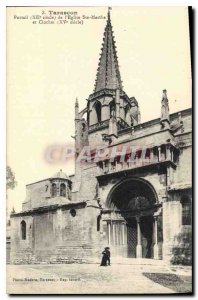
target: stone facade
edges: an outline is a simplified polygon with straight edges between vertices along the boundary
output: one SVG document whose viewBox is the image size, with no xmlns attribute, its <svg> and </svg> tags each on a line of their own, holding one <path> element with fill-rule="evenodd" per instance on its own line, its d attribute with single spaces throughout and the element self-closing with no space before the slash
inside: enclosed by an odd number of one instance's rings
<svg viewBox="0 0 198 300">
<path fill-rule="evenodd" d="M 188 109 L 173 114 L 169 113 L 167 91 L 163 90 L 161 105 L 161 117 L 142 124 L 140 118 L 140 110 L 137 100 L 133 97 L 128 97 L 123 89 L 119 70 L 116 50 L 109 12 L 104 34 L 103 45 L 97 73 L 94 93 L 89 96 L 86 108 L 80 112 L 77 99 L 75 105 L 75 141 L 76 155 L 74 176 L 70 177 L 61 171 L 49 178 L 26 186 L 28 192 L 21 212 L 11 214 L 11 251 L 10 258 L 12 263 L 56 263 L 89 262 L 98 261 L 102 250 L 106 245 L 110 246 L 113 257 L 131 257 L 157 259 L 162 259 L 168 263 L 172 260 L 175 240 L 180 233 L 191 228 L 192 177 L 192 110 Z M 91 155 L 89 160 L 84 159 L 82 163 L 78 163 L 78 159 L 84 147 L 89 147 Z M 98 155 L 98 146 L 102 146 L 107 155 Z M 88 118 L 83 118 L 86 112 Z"/>
</svg>

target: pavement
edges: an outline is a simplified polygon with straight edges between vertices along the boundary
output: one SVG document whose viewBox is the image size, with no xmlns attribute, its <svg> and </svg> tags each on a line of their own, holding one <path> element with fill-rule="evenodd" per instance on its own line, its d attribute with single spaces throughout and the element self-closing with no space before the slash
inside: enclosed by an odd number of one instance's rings
<svg viewBox="0 0 198 300">
<path fill-rule="evenodd" d="M 137 259 L 131 260 L 127 263 L 112 262 L 112 265 L 107 267 L 100 267 L 99 264 L 60 264 L 18 265 L 7 265 L 7 293 L 10 294 L 172 294 L 176 292 L 155 282 L 144 276 L 143 273 L 147 272 L 160 273 L 172 273 L 176 272 L 158 261 L 138 261 Z M 185 272 L 186 276 L 191 276 L 191 272 L 190 269 Z"/>
</svg>

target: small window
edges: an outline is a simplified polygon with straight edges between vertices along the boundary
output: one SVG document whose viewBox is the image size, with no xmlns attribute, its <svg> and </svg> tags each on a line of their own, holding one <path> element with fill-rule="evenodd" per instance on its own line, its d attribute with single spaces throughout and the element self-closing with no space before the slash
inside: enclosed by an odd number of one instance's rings
<svg viewBox="0 0 198 300">
<path fill-rule="evenodd" d="M 85 123 L 82 123 L 82 132 L 85 132 L 86 128 L 86 127 Z"/>
<path fill-rule="evenodd" d="M 56 197 L 57 195 L 57 187 L 55 183 L 53 183 L 52 186 L 52 197 Z"/>
<path fill-rule="evenodd" d="M 101 103 L 97 101 L 95 104 L 95 108 L 97 117 L 97 123 L 101 122 Z"/>
<path fill-rule="evenodd" d="M 100 214 L 97 218 L 97 231 L 100 231 L 100 226 L 101 216 Z"/>
<path fill-rule="evenodd" d="M 65 197 L 66 197 L 66 185 L 63 183 L 61 183 L 60 188 L 60 196 Z"/>
<path fill-rule="evenodd" d="M 182 225 L 191 225 L 191 202 L 188 196 L 183 196 L 181 200 L 182 208 Z"/>
<path fill-rule="evenodd" d="M 71 216 L 74 217 L 76 216 L 76 210 L 75 209 L 71 209 L 70 212 Z"/>
<path fill-rule="evenodd" d="M 26 240 L 26 222 L 23 220 L 21 223 L 21 236 L 22 240 Z"/>
</svg>

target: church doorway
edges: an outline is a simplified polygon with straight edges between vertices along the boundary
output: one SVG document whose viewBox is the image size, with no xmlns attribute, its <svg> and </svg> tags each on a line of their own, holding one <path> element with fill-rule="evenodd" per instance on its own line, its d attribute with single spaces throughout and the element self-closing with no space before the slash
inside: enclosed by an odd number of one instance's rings
<svg viewBox="0 0 198 300">
<path fill-rule="evenodd" d="M 110 193 L 107 200 L 107 208 L 104 212 L 104 216 L 103 220 L 106 220 L 107 226 L 107 230 L 108 244 L 110 245 L 113 255 L 131 258 L 154 258 L 159 259 L 159 251 L 154 251 L 159 248 L 158 221 L 162 219 L 159 215 L 159 210 L 160 206 L 158 202 L 157 196 L 152 186 L 143 180 L 134 178 L 132 179 L 128 179 L 115 186 Z"/>
<path fill-rule="evenodd" d="M 146 216 L 140 218 L 140 224 L 141 238 L 142 254 L 142 258 L 153 258 L 153 225 L 154 219 L 153 221 L 153 216 Z M 130 222 L 127 225 L 127 257 L 137 258 L 136 257 L 137 237 L 137 223 L 136 218 L 131 218 Z"/>
</svg>

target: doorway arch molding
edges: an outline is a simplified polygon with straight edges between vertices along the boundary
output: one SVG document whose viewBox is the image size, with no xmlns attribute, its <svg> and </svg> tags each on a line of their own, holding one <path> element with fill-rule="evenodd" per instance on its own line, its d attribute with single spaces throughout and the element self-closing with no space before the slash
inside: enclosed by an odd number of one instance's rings
<svg viewBox="0 0 198 300">
<path fill-rule="evenodd" d="M 113 186 L 110 190 L 107 197 L 105 205 L 106 208 L 110 208 L 113 195 L 121 186 L 130 182 L 136 183 L 143 184 L 149 189 L 150 189 L 151 193 L 152 193 L 155 200 L 155 204 L 159 204 L 159 199 L 156 191 L 152 184 L 149 181 L 139 177 L 131 176 L 130 177 L 122 179 Z"/>
</svg>

